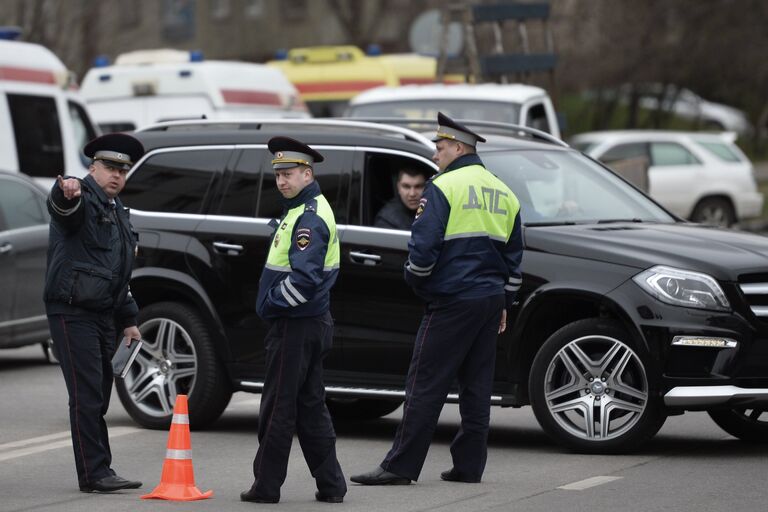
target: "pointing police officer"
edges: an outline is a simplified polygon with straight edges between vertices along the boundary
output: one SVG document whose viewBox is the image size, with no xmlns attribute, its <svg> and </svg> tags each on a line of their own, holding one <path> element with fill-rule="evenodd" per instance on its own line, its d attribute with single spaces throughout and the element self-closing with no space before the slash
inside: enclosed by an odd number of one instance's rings
<svg viewBox="0 0 768 512">
<path fill-rule="evenodd" d="M 403 417 L 390 450 L 379 466 L 372 471 L 351 477 L 351 481 L 367 485 L 402 485 L 418 479 L 444 402 L 454 379 L 458 380 L 461 426 L 451 445 L 453 467 L 440 474 L 443 480 L 479 483 L 486 465 L 491 393 L 494 373 L 497 335 L 505 330 L 507 310 L 512 304 L 521 283 L 520 264 L 523 252 L 518 200 L 507 186 L 484 167 L 475 150 L 477 143 L 486 139 L 439 112 L 434 160 L 440 171 L 426 187 L 413 223 L 405 279 L 428 305 L 416 338 L 407 380 Z"/>
<path fill-rule="evenodd" d="M 69 396 L 69 407 L 72 441 L 80 491 L 86 492 L 107 492 L 140 487 L 141 482 L 120 478 L 111 467 L 112 460 L 105 417 L 109 405 L 113 379 L 111 363 L 118 331 L 127 338 L 127 343 L 141 337 L 136 323 L 137 307 L 128 287 L 137 243 L 128 215 L 118 196 L 126 182 L 126 176 L 131 167 L 145 153 L 141 143 L 133 137 L 123 134 L 108 134 L 90 141 L 82 152 L 92 160 L 88 175 L 83 179 L 58 177 L 48 197 L 48 209 L 51 215 L 46 281 L 44 297 L 50 330 Z"/>
<path fill-rule="evenodd" d="M 267 144 L 274 157 L 272 163 L 278 189 L 284 198 L 283 217 L 278 221 L 273 221 L 275 230 L 265 266 L 260 281 L 256 307 L 259 315 L 269 323 L 269 330 L 264 341 L 267 355 L 267 368 L 259 415 L 259 447 L 253 463 L 254 481 L 250 489 L 241 493 L 241 500 L 262 503 L 277 503 L 280 498 L 280 488 L 285 479 L 293 435 L 297 434 L 304 457 L 317 486 L 316 500 L 339 504 L 346 493 L 346 483 L 335 451 L 336 436 L 325 401 L 325 392 L 322 377 L 322 361 L 332 346 L 333 323 L 329 310 L 329 293 L 338 275 L 340 254 L 333 211 L 314 179 L 313 166 L 324 158 L 309 146 L 288 137 L 274 137 Z"/>
</svg>

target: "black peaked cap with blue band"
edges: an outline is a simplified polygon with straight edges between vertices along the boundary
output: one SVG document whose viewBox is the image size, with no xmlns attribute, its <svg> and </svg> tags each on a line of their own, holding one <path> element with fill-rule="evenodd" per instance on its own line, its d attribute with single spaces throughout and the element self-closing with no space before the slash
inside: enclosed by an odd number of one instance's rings
<svg viewBox="0 0 768 512">
<path fill-rule="evenodd" d="M 140 141 L 129 135 L 121 133 L 110 133 L 96 138 L 87 143 L 82 151 L 84 155 L 94 160 L 101 160 L 107 165 L 128 171 L 144 154 L 144 148 Z"/>
<path fill-rule="evenodd" d="M 287 137 L 280 136 L 271 138 L 268 142 L 269 151 L 275 156 L 271 162 L 274 170 L 291 168 L 301 165 L 305 165 L 311 167 L 316 163 L 322 162 L 324 158 L 322 155 L 307 145 L 297 140 Z"/>
<path fill-rule="evenodd" d="M 479 142 L 486 142 L 486 139 L 471 130 L 465 126 L 456 122 L 441 112 L 438 112 L 437 120 L 438 124 L 437 132 L 432 141 L 437 142 L 444 139 L 458 141 L 474 147 Z"/>
</svg>

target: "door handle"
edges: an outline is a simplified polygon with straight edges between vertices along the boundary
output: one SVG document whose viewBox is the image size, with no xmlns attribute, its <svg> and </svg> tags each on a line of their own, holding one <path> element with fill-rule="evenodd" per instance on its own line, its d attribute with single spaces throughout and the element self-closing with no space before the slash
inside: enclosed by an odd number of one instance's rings
<svg viewBox="0 0 768 512">
<path fill-rule="evenodd" d="M 6 242 L 1 245 L 0 246 L 0 255 L 8 253 L 12 251 L 13 250 L 13 246 L 10 242 Z"/>
<path fill-rule="evenodd" d="M 233 244 L 222 242 L 213 242 L 213 246 L 215 251 L 221 254 L 234 255 L 238 255 L 242 253 L 245 248 L 241 245 L 237 244 Z"/>
<path fill-rule="evenodd" d="M 349 255 L 352 262 L 360 264 L 373 266 L 381 263 L 381 256 L 376 254 L 372 254 L 355 251 L 350 251 Z"/>
</svg>

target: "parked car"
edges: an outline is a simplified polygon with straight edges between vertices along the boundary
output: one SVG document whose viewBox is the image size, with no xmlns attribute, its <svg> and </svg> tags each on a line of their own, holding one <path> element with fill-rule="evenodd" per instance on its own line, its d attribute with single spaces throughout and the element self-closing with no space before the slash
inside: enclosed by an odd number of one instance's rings
<svg viewBox="0 0 768 512">
<path fill-rule="evenodd" d="M 640 130 L 585 132 L 574 137 L 571 142 L 573 146 L 611 167 L 621 166 L 630 161 L 638 163 L 647 173 L 647 192 L 658 202 L 677 215 L 695 222 L 724 226 L 729 226 L 741 220 L 758 216 L 762 213 L 763 195 L 758 191 L 752 164 L 734 143 L 732 135 L 711 133 Z"/>
<path fill-rule="evenodd" d="M 489 139 L 479 147 L 484 163 L 513 189 L 521 202 L 525 245 L 522 289 L 510 315 L 510 329 L 499 337 L 492 402 L 503 407 L 531 405 L 544 430 L 564 446 L 579 451 L 602 453 L 631 450 L 655 434 L 668 415 L 704 409 L 728 432 L 744 440 L 768 440 L 768 306 L 768 238 L 682 222 L 605 167 L 554 138 L 526 128 L 460 120 Z M 246 123 L 171 123 L 135 134 L 148 151 L 131 172 L 121 199 L 130 207 L 140 246 L 131 286 L 140 308 L 139 325 L 146 343 L 129 374 L 116 385 L 122 404 L 137 423 L 149 428 L 167 428 L 176 394 L 190 395 L 190 423 L 197 429 L 213 423 L 224 410 L 233 390 L 258 392 L 263 389 L 265 365 L 264 326 L 254 311 L 259 276 L 273 235 L 269 221 L 282 213 L 266 142 L 276 134 L 288 134 L 311 145 L 326 157 L 314 173 L 336 216 L 342 260 L 339 278 L 332 291 L 331 310 L 336 323 L 334 345 L 324 365 L 328 400 L 333 415 L 363 419 L 393 412 L 403 400 L 406 374 L 423 307 L 402 279 L 409 232 L 372 227 L 376 211 L 394 194 L 397 171 L 406 165 L 434 173 L 433 144 L 421 133 L 391 125 L 335 120 L 265 120 Z M 456 389 L 446 399 L 457 402 Z"/>
<path fill-rule="evenodd" d="M 48 228 L 49 218 L 46 206 L 46 194 L 37 183 L 23 174 L 0 171 L 0 348 L 11 348 L 40 343 L 50 356 L 48 323 L 42 298 L 43 294 L 48 240 Z"/>
<path fill-rule="evenodd" d="M 560 129 L 557 116 L 548 93 L 542 88 L 520 84 L 444 84 L 410 85 L 395 87 L 379 87 L 368 90 L 352 98 L 345 115 L 354 118 L 387 118 L 434 119 L 439 110 L 454 118 L 465 118 L 496 122 L 512 123 L 538 129 L 560 139 Z"/>
</svg>

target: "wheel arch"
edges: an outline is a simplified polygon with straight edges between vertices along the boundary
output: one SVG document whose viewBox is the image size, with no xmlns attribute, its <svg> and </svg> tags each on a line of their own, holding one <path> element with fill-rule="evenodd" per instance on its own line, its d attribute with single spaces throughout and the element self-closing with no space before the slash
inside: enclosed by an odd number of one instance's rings
<svg viewBox="0 0 768 512">
<path fill-rule="evenodd" d="M 559 329 L 576 321 L 589 318 L 604 318 L 618 321 L 631 337 L 634 345 L 648 351 L 648 346 L 638 328 L 622 305 L 607 297 L 603 291 L 597 291 L 587 286 L 576 288 L 554 288 L 540 292 L 528 299 L 522 306 L 516 321 L 508 360 L 513 380 L 517 383 L 518 399 L 522 405 L 529 403 L 528 381 L 534 357 L 547 339 Z"/>
<path fill-rule="evenodd" d="M 217 354 L 222 362 L 227 361 L 231 359 L 227 345 L 223 342 L 226 338 L 221 320 L 210 298 L 200 284 L 188 275 L 178 271 L 152 267 L 145 267 L 134 271 L 131 280 L 131 292 L 140 308 L 159 302 L 180 302 L 190 306 L 199 312 L 205 321 L 211 326 L 219 342 L 215 344 Z"/>
<path fill-rule="evenodd" d="M 713 199 L 726 201 L 728 203 L 732 210 L 735 220 L 738 221 L 738 212 L 734 198 L 726 193 L 720 192 L 705 192 L 693 202 L 693 205 L 685 218 L 691 220 L 696 211 L 703 202 L 707 200 Z"/>
</svg>

